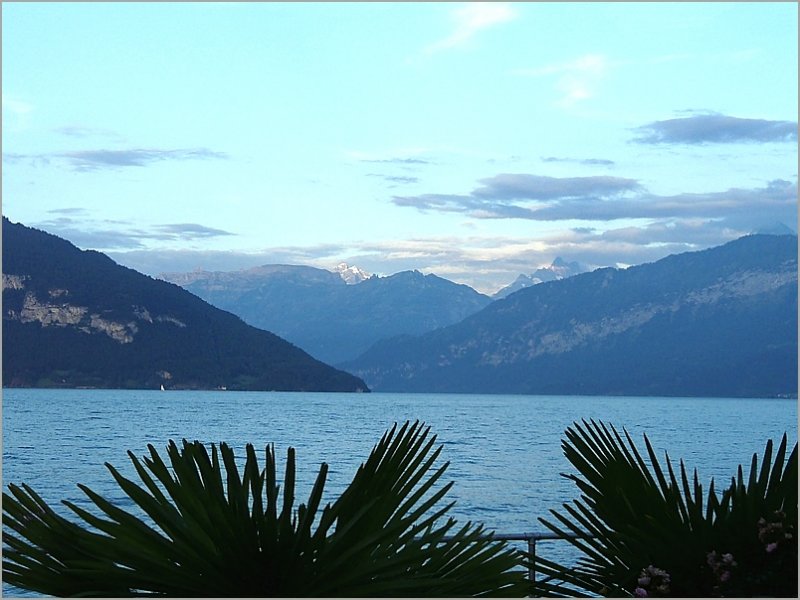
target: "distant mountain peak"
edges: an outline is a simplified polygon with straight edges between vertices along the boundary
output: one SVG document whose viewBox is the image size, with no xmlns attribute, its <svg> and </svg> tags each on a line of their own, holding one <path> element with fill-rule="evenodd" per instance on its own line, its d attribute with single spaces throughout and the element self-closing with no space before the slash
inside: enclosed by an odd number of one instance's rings
<svg viewBox="0 0 800 600">
<path fill-rule="evenodd" d="M 356 266 L 349 266 L 346 262 L 342 262 L 332 269 L 331 271 L 340 275 L 341 278 L 349 285 L 357 284 L 370 278 L 370 274 Z"/>
<path fill-rule="evenodd" d="M 778 221 L 771 223 L 762 225 L 753 231 L 754 234 L 779 235 L 796 235 L 796 232 L 784 223 Z"/>
<path fill-rule="evenodd" d="M 503 298 L 515 292 L 528 287 L 545 282 L 564 279 L 588 271 L 587 267 L 576 261 L 568 262 L 561 257 L 556 257 L 549 266 L 541 267 L 537 269 L 530 275 L 520 274 L 512 284 L 501 289 L 493 295 L 493 299 L 498 299 Z"/>
</svg>

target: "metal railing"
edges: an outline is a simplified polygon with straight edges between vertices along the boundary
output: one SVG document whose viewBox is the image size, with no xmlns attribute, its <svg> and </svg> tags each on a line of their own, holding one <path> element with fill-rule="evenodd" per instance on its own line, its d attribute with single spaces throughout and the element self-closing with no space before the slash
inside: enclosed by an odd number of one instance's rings
<svg viewBox="0 0 800 600">
<path fill-rule="evenodd" d="M 533 583 L 537 582 L 536 577 L 535 563 L 536 553 L 536 545 L 538 541 L 546 540 L 561 541 L 568 539 L 588 539 L 595 536 L 570 534 L 561 535 L 550 532 L 531 532 L 527 533 L 493 533 L 491 539 L 499 541 L 522 541 L 527 543 L 528 553 L 531 558 L 528 570 L 528 580 Z M 552 580 L 552 576 L 541 580 L 545 582 Z M 445 541 L 452 538 L 445 537 Z"/>
<path fill-rule="evenodd" d="M 528 579 L 532 582 L 536 582 L 535 560 L 536 556 L 536 545 L 538 541 L 545 540 L 563 540 L 566 538 L 578 538 L 583 539 L 587 537 L 573 534 L 561 535 L 550 532 L 532 532 L 528 533 L 513 533 L 509 534 L 501 533 L 496 533 L 492 536 L 494 540 L 511 541 L 522 541 L 527 542 L 528 552 L 531 558 L 530 565 L 528 569 Z"/>
</svg>

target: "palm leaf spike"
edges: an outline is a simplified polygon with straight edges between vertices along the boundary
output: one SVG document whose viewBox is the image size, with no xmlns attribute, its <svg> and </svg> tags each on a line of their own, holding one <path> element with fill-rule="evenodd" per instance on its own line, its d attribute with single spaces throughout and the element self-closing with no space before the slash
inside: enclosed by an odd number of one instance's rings
<svg viewBox="0 0 800 600">
<path fill-rule="evenodd" d="M 772 458 L 773 445 L 772 440 L 768 440 L 766 447 L 762 456 L 762 464 L 760 473 L 758 475 L 757 485 L 761 494 L 765 494 L 768 488 L 769 476 L 773 465 Z M 776 456 L 776 463 L 778 462 L 779 456 L 782 463 L 781 451 L 781 447 L 779 446 Z"/>
<path fill-rule="evenodd" d="M 786 485 L 781 487 L 785 497 L 784 508 L 788 518 L 797 521 L 798 507 L 798 480 L 797 457 L 797 445 L 796 443 L 786 463 L 785 469 L 782 476 L 779 470 L 779 476 L 774 479 L 778 482 L 771 491 L 775 492 L 780 482 L 787 481 Z"/>
<path fill-rule="evenodd" d="M 719 514 L 723 510 L 717 497 L 715 489 L 715 482 L 713 478 L 709 482 L 708 497 L 706 505 L 705 520 L 710 523 L 714 520 L 714 515 Z"/>
<path fill-rule="evenodd" d="M 295 452 L 293 448 L 287 448 L 287 455 L 284 478 L 283 497 L 283 503 L 280 515 L 278 520 L 279 526 L 280 536 L 290 536 L 294 529 L 293 511 L 295 495 Z"/>
<path fill-rule="evenodd" d="M 639 452 L 633 440 L 627 430 L 623 430 L 629 447 L 636 460 L 636 464 L 639 472 L 649 486 L 656 488 L 657 484 L 653 477 L 647 464 L 642 456 Z M 646 446 L 648 441 L 646 435 L 644 435 Z M 622 442 L 619 443 L 623 446 Z"/>
<path fill-rule="evenodd" d="M 303 517 L 298 516 L 298 531 L 302 532 L 307 539 L 311 534 L 311 527 L 316 517 L 321 501 L 324 490 L 324 487 L 328 471 L 328 464 L 322 463 L 310 495 Z"/>
<path fill-rule="evenodd" d="M 671 462 L 667 453 L 665 453 L 665 462 L 669 477 L 669 482 L 667 487 L 664 491 L 664 497 L 670 501 L 670 506 L 674 506 L 678 511 L 680 519 L 686 523 L 690 522 L 689 509 L 683 495 L 680 492 L 680 487 L 678 482 Z M 681 460 L 681 471 L 682 481 L 686 480 L 685 468 Z"/>
<path fill-rule="evenodd" d="M 774 492 L 778 482 L 780 479 L 781 471 L 783 468 L 786 461 L 787 437 L 785 432 L 780 443 L 773 463 L 772 464 L 765 487 L 767 495 Z M 763 468 L 767 469 L 768 462 L 765 458 Z"/>
<path fill-rule="evenodd" d="M 267 445 L 266 450 L 266 464 L 265 468 L 266 490 L 266 511 L 265 515 L 268 531 L 276 531 L 278 522 L 277 505 L 280 490 L 276 478 L 276 465 L 274 445 Z"/>
<path fill-rule="evenodd" d="M 655 479 L 658 485 L 658 488 L 663 496 L 666 497 L 669 495 L 669 486 L 655 452 L 649 439 L 645 434 L 643 437 L 650 462 L 651 467 L 655 475 Z M 669 459 L 667 456 L 667 462 L 669 465 Z"/>
<path fill-rule="evenodd" d="M 251 509 L 251 518 L 258 522 L 262 519 L 264 512 L 262 495 L 264 490 L 265 480 L 265 474 L 258 470 L 257 458 L 255 454 L 255 447 L 251 444 L 247 444 L 245 449 L 246 455 L 245 471 L 244 472 L 245 481 L 249 489 L 250 497 L 252 502 Z M 259 533 L 263 535 L 263 527 L 259 527 Z"/>
</svg>

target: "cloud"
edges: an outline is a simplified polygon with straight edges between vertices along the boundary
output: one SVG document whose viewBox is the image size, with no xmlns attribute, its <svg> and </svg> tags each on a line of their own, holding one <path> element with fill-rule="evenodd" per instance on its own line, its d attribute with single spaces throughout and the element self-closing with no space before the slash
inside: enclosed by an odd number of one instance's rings
<svg viewBox="0 0 800 600">
<path fill-rule="evenodd" d="M 48 212 L 59 215 L 65 215 L 31 225 L 63 238 L 84 249 L 113 250 L 143 249 L 148 247 L 148 242 L 185 242 L 224 236 L 235 235 L 223 230 L 192 223 L 164 224 L 145 230 L 137 228 L 130 222 L 105 220 L 97 221 L 85 218 L 75 218 L 88 212 L 80 208 L 54 209 Z"/>
<path fill-rule="evenodd" d="M 432 161 L 416 158 L 391 158 L 389 159 L 360 159 L 361 162 L 370 163 L 382 163 L 386 164 L 409 165 L 422 165 L 433 164 Z"/>
<path fill-rule="evenodd" d="M 613 63 L 603 54 L 587 54 L 567 62 L 550 64 L 542 67 L 527 69 L 518 69 L 512 72 L 517 75 L 536 77 L 543 77 L 556 76 L 555 89 L 560 92 L 561 97 L 557 104 L 562 107 L 568 108 L 581 101 L 591 98 L 596 94 L 599 84 L 613 66 L 617 66 L 620 63 Z"/>
<path fill-rule="evenodd" d="M 593 195 L 608 196 L 636 190 L 640 187 L 636 180 L 618 177 L 604 176 L 593 176 L 560 178 L 527 174 L 500 174 L 478 181 L 484 185 L 471 193 L 477 197 L 503 200 L 518 199 L 547 200 L 589 196 Z"/>
<path fill-rule="evenodd" d="M 47 166 L 51 164 L 50 156 L 45 154 L 37 155 L 31 155 L 16 153 L 6 153 L 4 152 L 2 156 L 3 163 L 14 164 L 18 164 L 24 162 L 28 162 L 32 167 L 37 167 Z"/>
<path fill-rule="evenodd" d="M 764 143 L 797 141 L 798 122 L 759 119 L 741 118 L 717 114 L 700 114 L 691 116 L 651 122 L 636 129 L 640 136 L 634 139 L 635 142 L 649 144 L 699 144 L 722 143 Z"/>
<path fill-rule="evenodd" d="M 371 173 L 367 176 L 373 177 L 377 177 L 381 178 L 390 183 L 400 184 L 404 185 L 418 183 L 419 179 L 418 177 L 404 176 L 395 176 L 387 175 L 376 173 Z"/>
<path fill-rule="evenodd" d="M 795 222 L 797 218 L 797 184 L 783 180 L 770 181 L 765 187 L 752 189 L 732 188 L 723 191 L 662 196 L 649 193 L 633 179 L 606 176 L 557 178 L 525 174 L 500 174 L 495 177 L 479 180 L 482 185 L 466 195 L 452 194 L 424 194 L 412 196 L 394 196 L 391 201 L 398 206 L 412 207 L 425 211 L 465 213 L 474 218 L 511 218 L 544 221 L 578 220 L 611 221 L 619 219 L 689 217 L 722 218 L 737 214 L 750 214 L 769 215 L 779 221 Z"/>
<path fill-rule="evenodd" d="M 121 229 L 100 223 L 88 223 L 81 219 L 76 219 L 69 217 L 61 217 L 34 223 L 32 226 L 63 238 L 80 248 L 98 250 L 119 249 L 124 250 L 146 248 L 145 239 L 163 239 L 163 237 L 135 229 Z"/>
<path fill-rule="evenodd" d="M 82 138 L 101 137 L 111 139 L 119 142 L 124 141 L 124 137 L 113 131 L 105 129 L 76 125 L 69 125 L 58 127 L 53 129 L 54 132 L 68 137 L 77 138 Z"/>
<path fill-rule="evenodd" d="M 177 249 L 135 249 L 107 252 L 113 259 L 129 267 L 153 276 L 157 276 L 163 273 L 178 273 L 196 270 L 217 271 L 230 271 L 250 268 L 267 264 L 293 264 L 312 265 L 326 264 L 332 267 L 340 262 L 338 257 L 349 251 L 349 247 L 333 244 L 320 244 L 315 246 L 305 247 L 275 247 L 254 251 L 248 251 Z"/>
<path fill-rule="evenodd" d="M 193 148 L 191 149 L 138 149 L 110 150 L 104 149 L 75 151 L 53 154 L 52 156 L 65 159 L 73 165 L 76 170 L 83 171 L 94 170 L 103 168 L 142 167 L 150 164 L 167 160 L 193 160 L 228 159 L 227 154 L 210 150 L 206 148 Z"/>
<path fill-rule="evenodd" d="M 181 223 L 179 224 L 170 224 L 158 226 L 157 229 L 169 235 L 173 236 L 177 239 L 191 240 L 198 239 L 204 239 L 223 236 L 230 236 L 235 234 L 222 230 L 192 223 Z"/>
<path fill-rule="evenodd" d="M 567 206 L 573 209 L 592 206 L 596 201 L 615 197 L 640 190 L 640 186 L 636 180 L 618 177 L 602 176 L 560 178 L 527 174 L 504 174 L 479 180 L 482 185 L 467 195 L 449 194 L 425 194 L 413 196 L 393 196 L 392 201 L 395 205 L 442 212 L 463 212 L 475 218 L 512 218 L 542 220 L 555 220 L 574 217 L 561 217 L 553 214 L 554 209 Z"/>
<path fill-rule="evenodd" d="M 493 26 L 513 20 L 516 15 L 512 8 L 510 3 L 502 2 L 469 2 L 463 4 L 452 12 L 452 18 L 454 22 L 454 29 L 448 36 L 426 47 L 422 53 L 429 54 L 463 45 L 473 38 L 479 32 Z"/>
<path fill-rule="evenodd" d="M 549 156 L 551 157 L 541 157 L 541 160 L 548 163 L 561 162 L 573 163 L 591 166 L 612 166 L 616 164 L 613 160 L 593 158 L 581 159 L 576 158 L 558 157 Z"/>
<path fill-rule="evenodd" d="M 84 172 L 102 169 L 114 169 L 130 167 L 142 167 L 164 161 L 205 160 L 224 160 L 229 157 L 226 153 L 214 151 L 204 148 L 176 149 L 133 149 L 111 150 L 106 149 L 69 151 L 57 153 L 46 153 L 31 155 L 8 153 L 3 154 L 3 162 L 16 163 L 29 160 L 32 166 L 37 167 L 49 165 L 52 160 L 63 160 L 73 166 L 74 170 Z"/>
<path fill-rule="evenodd" d="M 53 209 L 46 211 L 51 214 L 74 215 L 84 215 L 88 213 L 86 209 L 79 207 L 67 207 L 63 208 Z"/>
<path fill-rule="evenodd" d="M 601 83 L 612 70 L 630 67 L 637 67 L 657 68 L 659 65 L 678 61 L 727 60 L 741 61 L 753 57 L 753 51 L 705 55 L 701 54 L 677 53 L 646 57 L 614 59 L 600 53 L 588 53 L 568 61 L 558 62 L 531 68 L 519 68 L 511 71 L 512 75 L 528 77 L 549 77 L 555 79 L 555 89 L 561 95 L 555 105 L 564 108 L 571 108 L 580 102 L 590 99 L 597 95 Z"/>
<path fill-rule="evenodd" d="M 343 261 L 382 275 L 390 275 L 400 271 L 416 269 L 426 273 L 433 273 L 490 294 L 511 283 L 522 273 L 528 274 L 560 257 L 568 261 L 575 260 L 592 267 L 639 264 L 654 261 L 671 254 L 702 249 L 722 244 L 753 231 L 752 223 L 733 223 L 725 219 L 675 218 L 642 225 L 603 229 L 595 228 L 575 228 L 552 232 L 536 239 L 498 236 L 447 236 L 392 240 L 355 241 L 346 245 L 324 244 L 265 248 L 257 252 L 137 249 L 109 253 L 117 262 L 154 276 L 168 272 L 188 272 L 193 270 L 228 271 L 268 264 L 303 264 L 328 269 Z"/>
<path fill-rule="evenodd" d="M 4 93 L 2 95 L 2 114 L 3 128 L 7 131 L 21 131 L 27 128 L 31 117 L 34 111 L 34 106 L 27 102 L 11 95 Z"/>
</svg>

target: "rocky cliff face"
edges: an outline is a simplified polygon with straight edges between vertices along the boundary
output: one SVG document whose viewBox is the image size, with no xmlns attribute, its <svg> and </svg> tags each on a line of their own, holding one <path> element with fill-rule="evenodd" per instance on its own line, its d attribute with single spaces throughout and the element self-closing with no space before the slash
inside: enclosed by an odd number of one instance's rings
<svg viewBox="0 0 800 600">
<path fill-rule="evenodd" d="M 752 236 L 712 250 L 673 256 L 658 262 L 625 270 L 605 269 L 531 287 L 496 302 L 461 323 L 420 337 L 384 341 L 347 366 L 380 391 L 460 391 L 526 393 L 564 393 L 670 395 L 768 395 L 797 394 L 797 238 L 793 236 Z"/>
<path fill-rule="evenodd" d="M 121 344 L 131 343 L 138 332 L 140 322 L 151 324 L 155 322 L 168 323 L 176 327 L 186 327 L 185 323 L 170 315 L 151 316 L 147 308 L 132 305 L 128 320 L 116 320 L 91 311 L 88 306 L 81 306 L 70 303 L 70 292 L 66 289 L 47 289 L 47 296 L 41 300 L 33 290 L 25 290 L 25 281 L 30 279 L 30 275 L 7 275 L 3 274 L 3 291 L 8 290 L 9 294 L 4 294 L 4 318 L 10 321 L 17 321 L 23 324 L 38 323 L 42 328 L 53 327 L 71 327 L 88 334 L 101 333 Z M 17 293 L 24 291 L 24 295 Z"/>
</svg>

